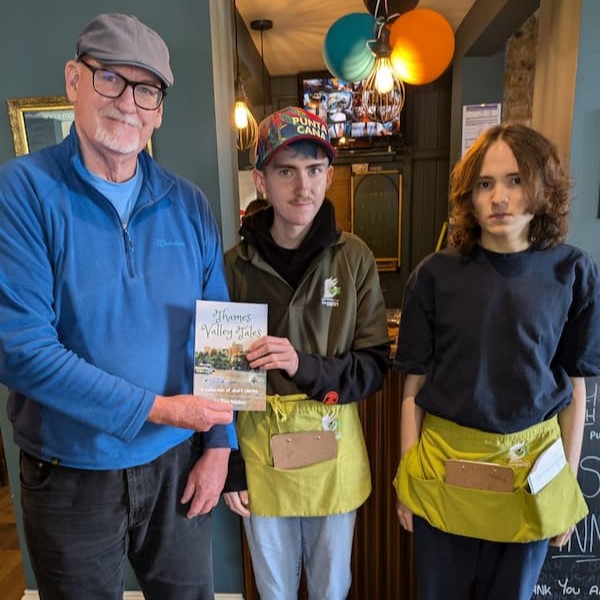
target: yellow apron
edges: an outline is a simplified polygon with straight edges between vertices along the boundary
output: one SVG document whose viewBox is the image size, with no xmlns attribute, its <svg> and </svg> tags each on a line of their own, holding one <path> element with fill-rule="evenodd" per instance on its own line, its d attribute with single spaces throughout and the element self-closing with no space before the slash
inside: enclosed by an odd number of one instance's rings
<svg viewBox="0 0 600 600">
<path fill-rule="evenodd" d="M 568 464 L 544 487 L 535 496 L 529 492 L 527 477 L 538 456 L 555 441 L 561 437 L 557 417 L 517 433 L 504 435 L 485 432 L 461 426 L 426 413 L 420 440 L 402 458 L 394 483 L 399 500 L 415 514 L 425 519 L 433 526 L 445 532 L 497 542 L 528 542 L 552 537 L 565 531 L 584 517 L 588 509 L 573 472 Z M 460 487 L 444 483 L 446 459 L 455 459 L 494 463 L 512 466 L 514 477 L 514 490 L 510 493 Z"/>
<path fill-rule="evenodd" d="M 358 508 L 368 497 L 371 491 L 370 469 L 356 402 L 345 405 L 328 405 L 308 399 L 306 395 L 275 396 L 268 396 L 266 412 L 245 411 L 238 413 L 237 426 L 240 448 L 245 464 L 252 513 L 261 516 L 322 516 L 347 512 Z M 294 469 L 278 469 L 274 467 L 271 452 L 271 435 L 282 433 L 316 430 L 336 432 L 337 448 L 337 458 Z"/>
</svg>

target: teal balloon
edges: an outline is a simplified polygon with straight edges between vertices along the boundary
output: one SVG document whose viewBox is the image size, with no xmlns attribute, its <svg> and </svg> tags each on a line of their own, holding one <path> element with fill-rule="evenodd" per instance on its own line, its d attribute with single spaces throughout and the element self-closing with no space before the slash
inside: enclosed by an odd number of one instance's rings
<svg viewBox="0 0 600 600">
<path fill-rule="evenodd" d="M 355 82 L 363 80 L 369 75 L 373 67 L 375 59 L 374 55 L 368 47 L 366 42 L 374 40 L 376 36 L 376 22 L 373 15 L 365 13 L 351 13 L 336 20 L 329 29 L 325 37 L 323 49 L 323 56 L 325 64 L 332 75 L 346 82 Z"/>
</svg>

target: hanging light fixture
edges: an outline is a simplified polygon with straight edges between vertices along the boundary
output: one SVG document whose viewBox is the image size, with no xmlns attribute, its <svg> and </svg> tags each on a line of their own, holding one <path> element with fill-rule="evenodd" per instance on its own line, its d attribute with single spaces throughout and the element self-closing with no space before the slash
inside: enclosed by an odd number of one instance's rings
<svg viewBox="0 0 600 600">
<path fill-rule="evenodd" d="M 404 84 L 394 69 L 391 60 L 390 32 L 385 22 L 380 19 L 379 31 L 375 46 L 375 62 L 371 72 L 363 84 L 362 99 L 363 109 L 372 120 L 383 123 L 391 121 L 398 118 L 404 105 L 405 97 L 405 89 Z"/>
<path fill-rule="evenodd" d="M 254 146 L 257 142 L 258 130 L 258 125 L 248 106 L 248 102 L 242 79 L 238 75 L 235 85 L 235 97 L 234 118 L 236 130 L 236 145 L 239 150 L 244 151 Z"/>
<path fill-rule="evenodd" d="M 257 142 L 258 130 L 258 125 L 248 106 L 248 99 L 246 95 L 243 82 L 240 74 L 239 63 L 238 40 L 238 12 L 235 0 L 234 0 L 233 5 L 235 24 L 235 43 L 236 65 L 235 95 L 234 120 L 236 131 L 236 145 L 239 150 L 244 151 L 254 146 Z"/>
<path fill-rule="evenodd" d="M 262 70 L 262 82 L 263 118 L 266 113 L 266 94 L 265 71 L 264 48 L 263 37 L 264 31 L 269 30 L 273 27 L 273 21 L 269 19 L 259 19 L 251 21 L 250 25 L 252 29 L 260 32 L 260 51 Z"/>
</svg>

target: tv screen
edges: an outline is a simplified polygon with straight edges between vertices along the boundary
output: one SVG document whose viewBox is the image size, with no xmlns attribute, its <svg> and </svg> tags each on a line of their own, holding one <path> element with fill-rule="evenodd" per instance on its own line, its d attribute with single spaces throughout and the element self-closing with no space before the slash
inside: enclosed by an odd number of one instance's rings
<svg viewBox="0 0 600 600">
<path fill-rule="evenodd" d="M 404 144 L 400 117 L 391 122 L 381 123 L 369 118 L 362 106 L 362 82 L 345 82 L 336 78 L 327 71 L 299 73 L 298 78 L 299 105 L 322 117 L 328 125 L 330 137 L 335 145 L 342 147 L 359 147 L 391 145 L 395 146 Z"/>
</svg>

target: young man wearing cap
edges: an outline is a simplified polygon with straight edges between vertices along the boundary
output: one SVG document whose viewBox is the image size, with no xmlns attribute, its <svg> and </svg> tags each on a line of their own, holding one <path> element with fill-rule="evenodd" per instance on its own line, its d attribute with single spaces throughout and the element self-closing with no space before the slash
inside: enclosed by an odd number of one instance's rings
<svg viewBox="0 0 600 600">
<path fill-rule="evenodd" d="M 239 413 L 237 423 L 241 454 L 232 453 L 225 503 L 243 517 L 257 585 L 262 600 L 296 599 L 302 563 L 306 572 L 309 597 L 316 600 L 344 600 L 351 585 L 350 561 L 356 509 L 366 500 L 371 490 L 369 465 L 356 403 L 381 386 L 388 364 L 389 349 L 384 304 L 374 257 L 366 245 L 353 234 L 337 231 L 333 204 L 324 197 L 332 179 L 335 151 L 329 140 L 326 125 L 319 116 L 291 106 L 269 116 L 260 124 L 254 182 L 259 192 L 265 194 L 271 206 L 245 219 L 240 232 L 244 240 L 226 254 L 226 268 L 232 300 L 269 304 L 269 335 L 254 342 L 248 349 L 249 366 L 268 371 L 268 404 L 266 412 Z"/>
<path fill-rule="evenodd" d="M 122 600 L 124 559 L 127 553 L 146 598 L 158 600 L 213 600 L 210 511 L 217 502 L 225 479 L 230 448 L 236 443 L 231 411 L 223 405 L 192 395 L 193 361 L 193 311 L 196 298 L 228 300 L 219 235 L 206 198 L 195 185 L 159 167 L 143 149 L 162 119 L 165 91 L 173 82 L 167 46 L 155 32 L 130 15 L 102 14 L 93 19 L 79 35 L 75 59 L 65 63 L 67 96 L 74 106 L 74 125 L 68 137 L 58 145 L 11 161 L 0 167 L 0 380 L 11 389 L 8 408 L 17 444 L 21 447 L 21 492 L 26 539 L 41 598 Z"/>
</svg>

